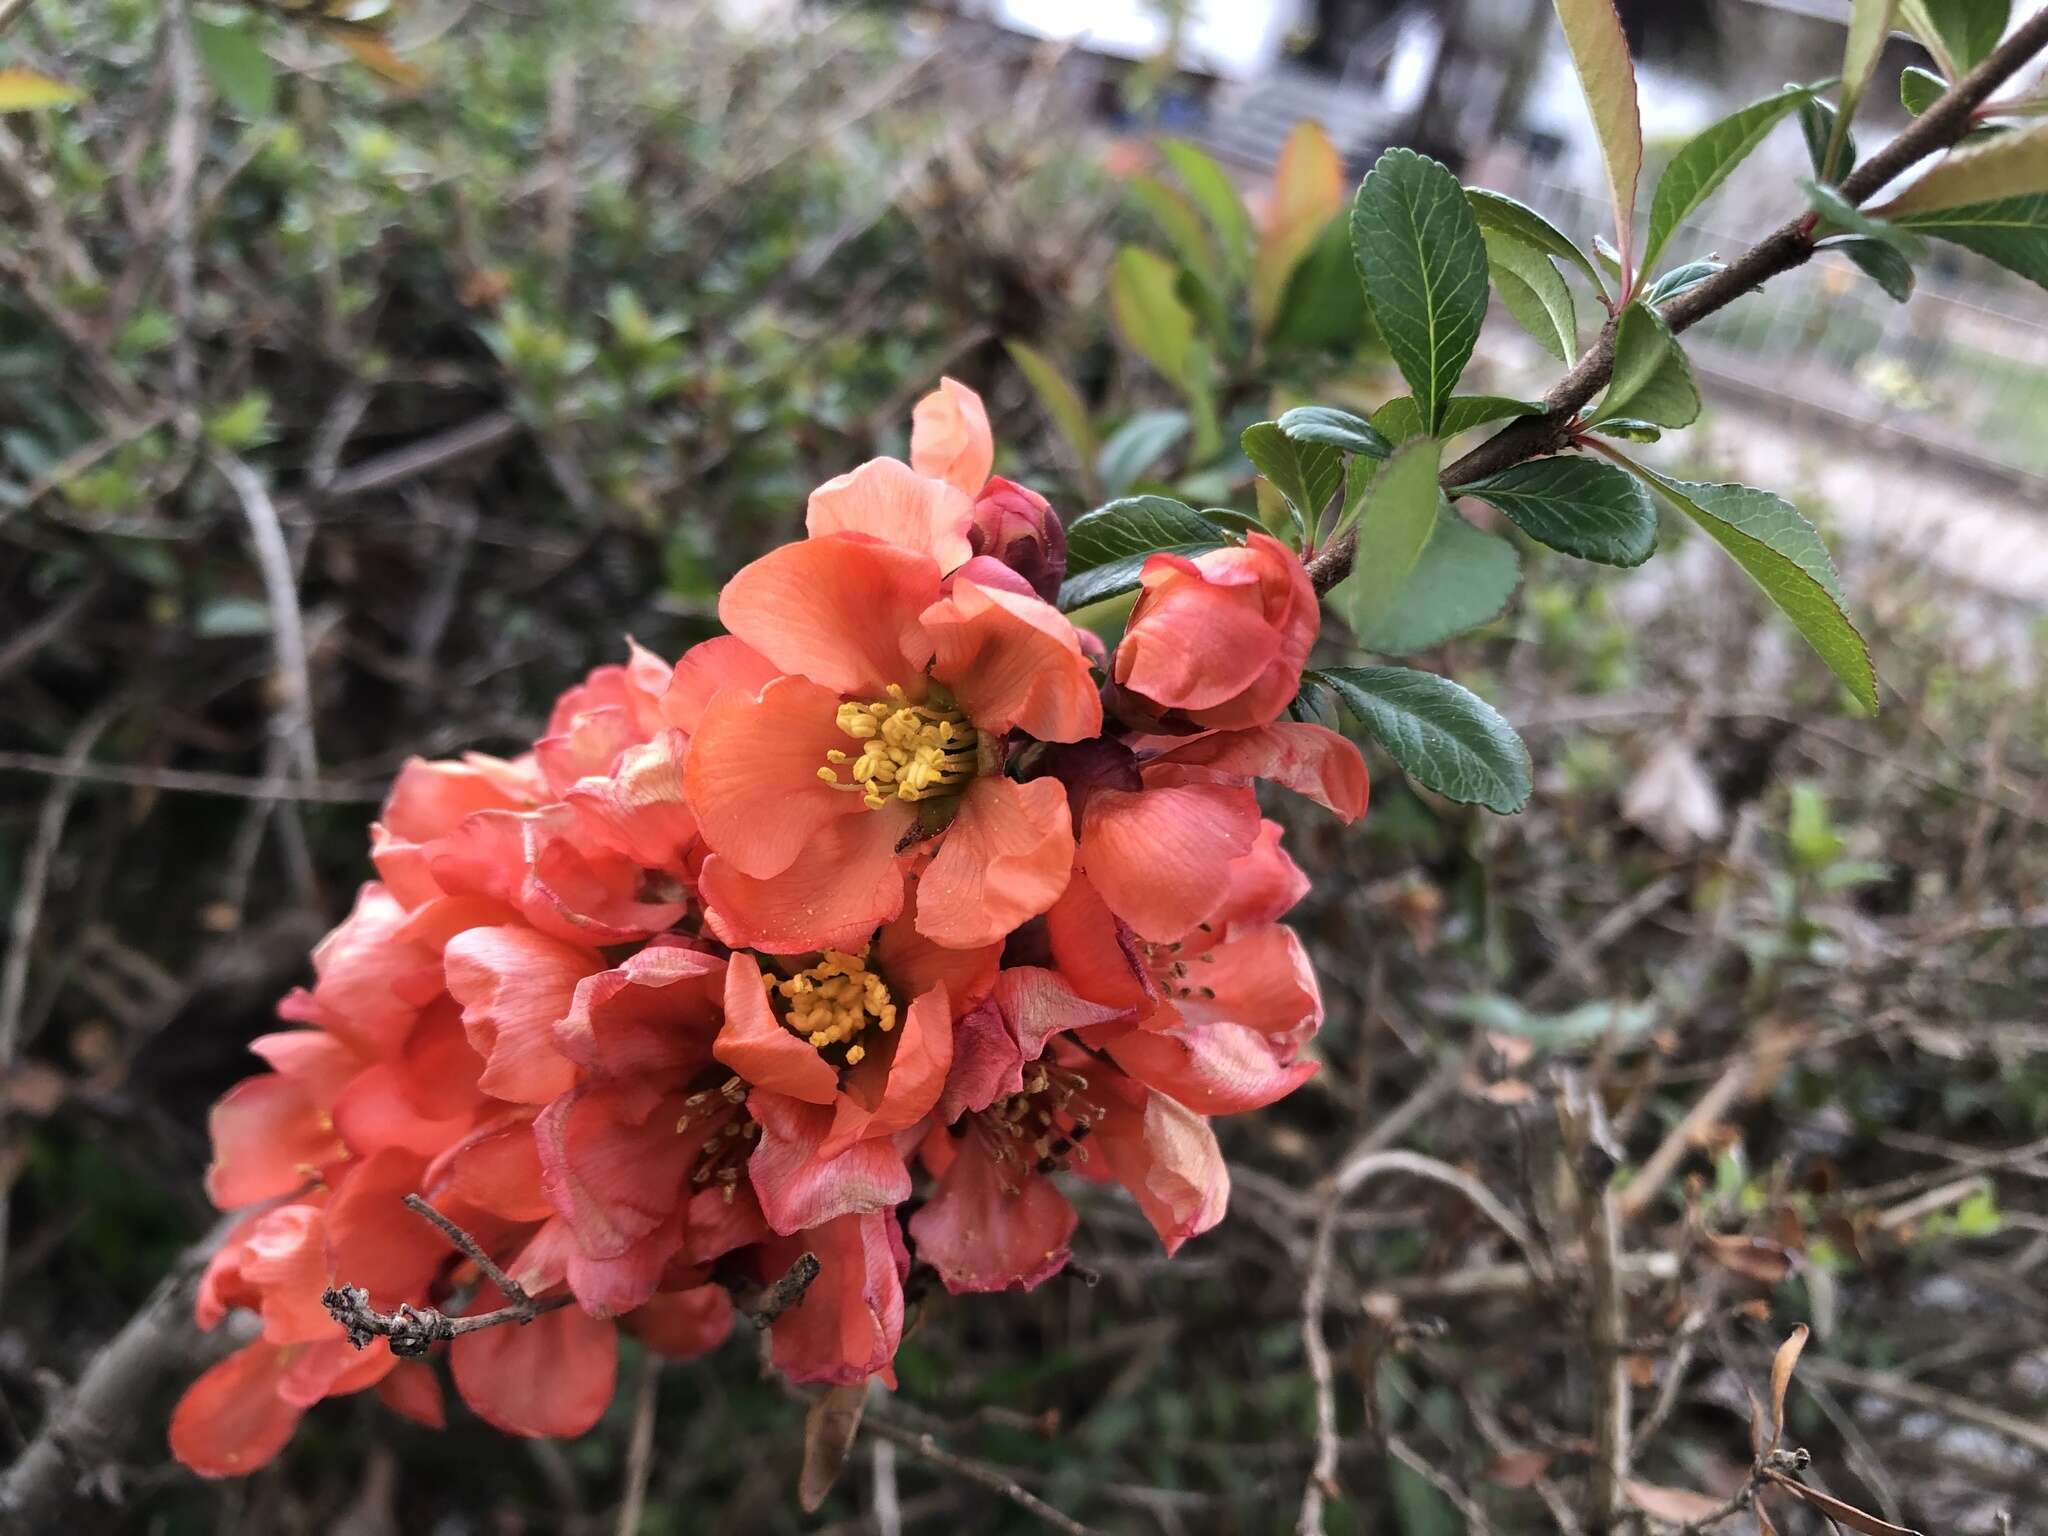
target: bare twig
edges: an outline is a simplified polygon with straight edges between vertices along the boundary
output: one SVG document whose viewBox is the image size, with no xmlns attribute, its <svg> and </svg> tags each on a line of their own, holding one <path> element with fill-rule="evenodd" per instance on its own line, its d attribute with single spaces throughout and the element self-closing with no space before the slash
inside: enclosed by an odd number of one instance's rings
<svg viewBox="0 0 2048 1536">
<path fill-rule="evenodd" d="M 10 916 L 7 955 L 0 969 L 0 1076 L 10 1071 L 19 1047 L 31 952 L 55 858 L 76 792 L 76 779 L 60 777 L 46 795 L 37 820 L 35 835 L 20 871 L 20 885 Z M 80 724 L 68 743 L 62 760 L 73 765 L 81 763 L 126 701 L 118 696 L 102 704 Z M 7 1185 L 0 1181 L 0 1274 L 4 1274 L 7 1245 Z"/>
<path fill-rule="evenodd" d="M 270 612 L 282 696 L 279 708 L 279 726 L 292 744 L 295 771 L 300 781 L 310 783 L 319 777 L 311 709 L 311 690 L 307 646 L 292 560 L 275 507 L 261 479 L 247 463 L 232 454 L 216 454 L 213 463 L 236 494 L 248 526 Z"/>
<path fill-rule="evenodd" d="M 199 397 L 195 326 L 196 306 L 195 192 L 202 143 L 201 116 L 204 103 L 204 87 L 193 34 L 189 0 L 170 0 L 162 16 L 164 47 L 171 80 L 172 108 L 165 144 L 167 170 L 165 227 L 167 247 L 165 259 L 175 326 L 172 347 L 173 386 L 181 436 L 188 439 L 197 433 Z"/>
<path fill-rule="evenodd" d="M 638 1536 L 651 1472 L 660 1374 L 664 1364 L 661 1356 L 649 1351 L 643 1359 L 636 1383 L 632 1424 L 627 1453 L 625 1489 L 615 1527 L 616 1536 Z"/>
<path fill-rule="evenodd" d="M 1585 1082 L 1570 1076 L 1558 1101 L 1561 1148 L 1567 1178 L 1574 1189 L 1585 1256 L 1587 1349 L 1593 1382 L 1591 1426 L 1594 1447 L 1590 1463 L 1588 1529 L 1597 1534 L 1614 1530 L 1629 1506 L 1625 1489 L 1630 1461 L 1631 1387 L 1621 1346 L 1625 1333 L 1618 1235 L 1620 1223 L 1611 1187 L 1612 1161 L 1599 1136 L 1599 1108 Z"/>
<path fill-rule="evenodd" d="M 806 1252 L 799 1255 L 784 1274 L 756 1295 L 741 1299 L 741 1308 L 750 1318 L 757 1329 L 765 1330 L 785 1311 L 799 1302 L 820 1272 L 820 1262 L 815 1254 Z"/>
<path fill-rule="evenodd" d="M 2048 45 L 2048 11 L 2042 11 L 2016 27 L 2004 41 L 1895 138 L 1844 178 L 1838 190 L 1851 204 L 1861 204 L 1917 162 L 1955 144 L 1973 126 L 1974 109 Z M 1568 444 L 1571 422 L 1612 378 L 1616 321 L 1610 321 L 1597 341 L 1543 399 L 1544 414 L 1519 419 L 1444 469 L 1439 482 L 1447 490 L 1477 481 L 1522 461 L 1560 450 Z M 1658 311 L 1674 332 L 1683 331 L 1774 277 L 1806 262 L 1814 253 L 1816 236 L 1812 217 L 1797 216 L 1751 247 L 1720 273 L 1672 298 Z M 1327 591 L 1349 573 L 1356 550 L 1356 533 L 1337 538 L 1308 565 L 1318 591 Z"/>
<path fill-rule="evenodd" d="M 203 1240 L 187 1251 L 139 1310 L 93 1358 L 66 1399 L 48 1417 L 32 1442 L 0 1477 L 0 1530 L 25 1536 L 57 1529 L 57 1517 L 92 1472 L 120 1453 L 123 1439 L 151 1422 L 135 1410 L 138 1403 L 150 1400 L 164 1378 L 186 1359 L 195 1336 L 191 1321 L 192 1293 L 205 1264 L 240 1216 L 224 1216 Z"/>
<path fill-rule="evenodd" d="M 1733 1060 L 1704 1094 L 1692 1105 L 1612 1200 L 1623 1224 L 1638 1219 L 1661 1194 L 1667 1180 L 1682 1159 L 1747 1090 L 1756 1072 L 1755 1056 L 1746 1051 Z"/>
<path fill-rule="evenodd" d="M 1093 1528 L 1073 1519 L 1036 1496 L 1001 1469 L 954 1453 L 940 1444 L 932 1434 L 919 1432 L 869 1415 L 864 1421 L 863 1430 L 890 1442 L 933 1465 L 985 1487 L 1066 1536 L 1100 1536 Z"/>
<path fill-rule="evenodd" d="M 72 762 L 63 756 L 11 751 L 0 753 L 0 772 L 13 771 L 66 781 L 134 787 L 169 792 L 188 792 L 242 799 L 337 804 L 371 804 L 381 802 L 390 788 L 386 781 L 336 781 L 284 784 L 268 778 L 200 771 L 104 763 Z"/>
</svg>

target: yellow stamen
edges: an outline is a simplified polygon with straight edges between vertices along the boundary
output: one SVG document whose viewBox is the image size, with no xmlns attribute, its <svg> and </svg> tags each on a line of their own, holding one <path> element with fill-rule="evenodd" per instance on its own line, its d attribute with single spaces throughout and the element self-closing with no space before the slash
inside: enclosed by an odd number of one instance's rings
<svg viewBox="0 0 2048 1536">
<path fill-rule="evenodd" d="M 816 964 L 784 980 L 763 977 L 769 988 L 785 1000 L 784 1024 L 815 1048 L 823 1049 L 851 1041 L 872 1026 L 885 1033 L 895 1029 L 899 1010 L 882 978 L 867 968 L 867 947 L 855 952 L 826 950 Z M 866 1057 L 866 1046 L 854 1043 L 845 1054 L 846 1065 L 854 1065 Z"/>
<path fill-rule="evenodd" d="M 978 733 L 959 710 L 910 703 L 902 686 L 891 684 L 882 700 L 845 702 L 839 707 L 835 721 L 845 734 L 863 744 L 860 754 L 849 762 L 845 752 L 836 749 L 826 752 L 827 765 L 817 769 L 819 779 L 837 789 L 861 794 L 868 807 L 880 810 L 891 798 L 914 802 L 957 791 L 974 777 L 977 767 Z M 836 765 L 846 764 L 844 781 Z"/>
</svg>

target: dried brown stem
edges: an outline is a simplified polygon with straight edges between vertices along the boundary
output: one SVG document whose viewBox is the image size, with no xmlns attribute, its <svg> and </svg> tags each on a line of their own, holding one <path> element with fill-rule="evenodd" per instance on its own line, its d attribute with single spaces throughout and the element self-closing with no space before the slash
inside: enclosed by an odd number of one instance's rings
<svg viewBox="0 0 2048 1536">
<path fill-rule="evenodd" d="M 1974 110 L 2048 45 L 2048 10 L 2026 20 L 1912 124 L 1843 180 L 1838 190 L 1852 204 L 1861 204 L 1917 162 L 1955 144 L 1972 127 Z M 1523 461 L 1561 450 L 1568 443 L 1570 424 L 1608 382 L 1613 370 L 1615 321 L 1610 321 L 1594 344 L 1543 398 L 1544 413 L 1519 419 L 1445 468 L 1439 482 L 1447 490 L 1477 481 Z M 1812 216 L 1801 214 L 1763 238 L 1722 271 L 1671 299 L 1658 310 L 1674 333 L 1685 330 L 1768 280 L 1808 261 L 1816 248 Z M 1347 532 L 1308 563 L 1317 591 L 1327 591 L 1349 574 L 1356 551 L 1356 532 Z"/>
</svg>

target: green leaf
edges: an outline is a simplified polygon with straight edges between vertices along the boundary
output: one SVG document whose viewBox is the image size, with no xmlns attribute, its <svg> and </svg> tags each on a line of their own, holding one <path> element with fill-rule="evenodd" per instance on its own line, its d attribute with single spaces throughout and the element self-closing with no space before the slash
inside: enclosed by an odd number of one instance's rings
<svg viewBox="0 0 2048 1536">
<path fill-rule="evenodd" d="M 1529 752 L 1511 726 L 1486 702 L 1454 682 L 1434 674 L 1397 667 L 1333 668 L 1315 675 L 1334 690 L 1344 707 L 1412 779 L 1426 788 L 1459 803 L 1481 805 L 1503 815 L 1521 810 L 1532 793 Z"/>
<path fill-rule="evenodd" d="M 1634 418 L 1616 418 L 1599 424 L 1595 430 L 1601 435 L 1633 442 L 1655 442 L 1661 439 L 1662 429 L 1654 424 Z"/>
<path fill-rule="evenodd" d="M 270 609 L 262 600 L 244 596 L 225 596 L 212 599 L 200 606 L 194 618 L 194 634 L 206 638 L 246 637 L 267 634 L 272 628 Z"/>
<path fill-rule="evenodd" d="M 1480 531 L 1446 507 L 1440 506 L 1435 528 L 1393 612 L 1384 621 L 1357 637 L 1366 649 L 1384 654 L 1405 654 L 1427 648 L 1493 620 L 1504 608 L 1519 579 L 1519 561 L 1514 545 L 1504 538 Z"/>
<path fill-rule="evenodd" d="M 253 120 L 270 116 L 275 106 L 276 85 L 273 66 L 255 36 L 247 27 L 215 24 L 196 20 L 192 24 L 193 40 L 208 78 L 225 101 L 240 115 Z"/>
<path fill-rule="evenodd" d="M 1580 457 L 1552 457 L 1526 461 L 1482 481 L 1456 488 L 1453 494 L 1479 497 L 1505 514 L 1530 537 L 1560 552 L 1591 561 L 1622 567 L 1639 565 L 1656 550 L 1657 518 L 1654 504 L 1642 484 L 1626 471 L 1599 460 Z"/>
<path fill-rule="evenodd" d="M 2048 289 L 2048 194 L 1906 215 L 1899 222 L 1903 228 L 1927 234 L 1967 248 Z"/>
<path fill-rule="evenodd" d="M 1532 1013 L 1515 1000 L 1497 993 L 1482 993 L 1459 998 L 1445 1011 L 1488 1032 L 1511 1034 L 1548 1048 L 1593 1044 L 1612 1037 L 1625 1038 L 1647 1033 L 1658 1020 L 1659 1011 L 1654 1003 L 1625 1003 L 1607 1000 L 1592 1000 L 1560 1013 Z"/>
<path fill-rule="evenodd" d="M 71 104 L 84 98 L 85 91 L 30 69 L 16 66 L 0 68 L 0 113 Z"/>
<path fill-rule="evenodd" d="M 1808 180 L 1801 183 L 1810 204 L 1822 217 L 1826 225 L 1834 229 L 1853 232 L 1878 243 L 1892 246 L 1909 257 L 1919 252 L 1919 242 L 1903 229 L 1867 213 L 1851 204 L 1834 187 Z"/>
<path fill-rule="evenodd" d="M 2048 193 L 2048 122 L 1996 136 L 1977 145 L 1951 151 L 1896 197 L 1870 211 L 1874 217 L 1898 220 L 1906 215 L 2015 199 Z"/>
<path fill-rule="evenodd" d="M 1624 310 L 1615 338 L 1615 357 L 1609 387 L 1593 418 L 1594 423 L 1617 417 L 1634 418 L 1667 427 L 1685 427 L 1698 417 L 1700 400 L 1689 366 L 1663 317 L 1639 302 Z"/>
<path fill-rule="evenodd" d="M 1816 96 L 1799 105 L 1798 115 L 1810 162 L 1817 177 L 1826 174 L 1824 169 L 1834 137 L 1838 115 L 1833 105 Z M 1856 142 L 1852 133 L 1844 131 L 1834 156 L 1839 174 L 1844 175 L 1857 164 L 1858 156 Z"/>
<path fill-rule="evenodd" d="M 1330 407 L 1304 406 L 1291 409 L 1277 418 L 1280 429 L 1297 442 L 1326 444 L 1343 452 L 1385 459 L 1391 456 L 1394 445 L 1368 422 L 1352 413 Z"/>
<path fill-rule="evenodd" d="M 1735 167 L 1751 153 L 1778 122 L 1812 96 L 1809 88 L 1793 85 L 1710 126 L 1680 149 L 1660 178 L 1653 195 L 1642 269 L 1650 272 L 1671 235 L 1718 188 Z"/>
<path fill-rule="evenodd" d="M 1642 476 L 1719 543 L 1783 612 L 1866 709 L 1877 710 L 1876 681 L 1865 643 L 1846 614 L 1846 601 L 1835 568 L 1816 530 L 1789 503 L 1766 491 L 1740 485 L 1676 481 L 1644 469 Z"/>
<path fill-rule="evenodd" d="M 1577 319 L 1571 293 L 1547 254 L 1517 237 L 1498 231 L 1483 231 L 1492 285 L 1515 320 L 1549 353 L 1563 362 L 1571 362 L 1577 354 Z"/>
<path fill-rule="evenodd" d="M 1539 403 L 1494 396 L 1453 396 L 1445 405 L 1441 435 L 1447 438 L 1497 420 L 1542 413 L 1545 408 Z M 1388 401 L 1373 414 L 1372 425 L 1395 444 L 1423 434 L 1421 414 L 1412 396 L 1400 396 Z"/>
<path fill-rule="evenodd" d="M 1253 263 L 1249 297 L 1255 334 L 1269 336 L 1279 316 L 1281 302 L 1296 271 L 1329 223 L 1343 211 L 1343 161 L 1322 126 L 1309 118 L 1296 123 L 1281 148 L 1265 203 Z"/>
<path fill-rule="evenodd" d="M 1286 500 L 1292 511 L 1298 545 L 1305 537 L 1343 481 L 1343 457 L 1338 450 L 1324 443 L 1294 440 L 1277 421 L 1256 423 L 1241 433 L 1241 446 L 1247 458 Z"/>
<path fill-rule="evenodd" d="M 1902 71 L 1899 82 L 1899 93 L 1901 104 L 1914 117 L 1920 116 L 1948 90 L 1948 83 L 1940 76 L 1917 66 L 1908 66 Z"/>
<path fill-rule="evenodd" d="M 1891 29 L 1898 0 L 1850 0 L 1850 13 L 1845 40 L 1838 111 L 1817 173 L 1823 181 L 1836 181 L 1846 168 L 1834 165 L 1849 121 L 1853 118 Z"/>
<path fill-rule="evenodd" d="M 1653 307 L 1657 306 L 1726 269 L 1725 263 L 1710 258 L 1692 261 L 1672 269 L 1649 284 L 1643 291 L 1641 297 L 1645 304 Z"/>
<path fill-rule="evenodd" d="M 1186 545 L 1217 547 L 1226 541 L 1222 531 L 1198 511 L 1172 498 L 1152 494 L 1116 499 L 1077 518 L 1067 527 L 1069 572 L 1085 571 L 1127 556 Z"/>
<path fill-rule="evenodd" d="M 1483 189 L 1467 188 L 1466 195 L 1482 231 L 1496 231 L 1514 236 L 1549 255 L 1571 263 L 1583 274 L 1597 293 L 1606 296 L 1606 286 L 1595 264 L 1578 246 L 1539 213 L 1507 195 Z"/>
<path fill-rule="evenodd" d="M 1068 613 L 1136 588 L 1146 558 L 1161 551 L 1190 555 L 1218 548 L 1230 542 L 1223 529 L 1184 503 L 1162 496 L 1138 496 L 1113 501 L 1080 517 L 1068 527 L 1068 576 L 1061 589 L 1059 607 Z"/>
<path fill-rule="evenodd" d="M 1350 222 L 1353 249 L 1375 323 L 1422 410 L 1423 420 L 1432 433 L 1440 428 L 1444 406 L 1471 356 L 1487 308 L 1487 251 L 1471 208 L 1455 178 L 1439 163 L 1405 148 L 1385 152 L 1359 186 Z"/>
<path fill-rule="evenodd" d="M 1635 75 L 1622 24 L 1612 0 L 1553 0 L 1590 111 L 1605 166 L 1620 243 L 1624 251 L 1630 248 L 1635 199 L 1642 163 L 1642 136 Z"/>
<path fill-rule="evenodd" d="M 1178 176 L 1216 234 L 1227 268 L 1240 281 L 1249 274 L 1254 246 L 1254 228 L 1237 189 L 1226 172 L 1202 151 L 1186 141 L 1169 139 L 1160 141 L 1159 149 Z"/>
<path fill-rule="evenodd" d="M 1916 277 L 1911 261 L 1893 245 L 1860 236 L 1845 236 L 1825 242 L 1818 248 L 1836 252 L 1846 257 L 1871 278 L 1895 301 L 1903 303 L 1910 299 Z"/>
<path fill-rule="evenodd" d="M 1903 0 L 1899 7 L 1899 19 L 1927 46 L 1950 78 L 1958 78 L 1973 68 L 1999 43 L 2011 19 L 2011 0 Z"/>
<path fill-rule="evenodd" d="M 1169 381 L 1185 389 L 1192 388 L 1198 355 L 1193 316 L 1177 296 L 1175 267 L 1156 252 L 1128 245 L 1118 252 L 1112 271 L 1110 289 L 1112 317 L 1122 339 Z"/>
<path fill-rule="evenodd" d="M 1357 635 L 1364 636 L 1391 614 L 1434 528 L 1443 496 L 1437 484 L 1443 445 L 1439 438 L 1421 438 L 1402 445 L 1375 475 L 1365 490 L 1352 573 L 1332 591 L 1331 602 Z"/>
<path fill-rule="evenodd" d="M 1096 471 L 1107 493 L 1119 494 L 1156 467 L 1189 433 L 1189 420 L 1185 412 L 1167 410 L 1136 413 L 1104 441 L 1097 458 Z"/>
<path fill-rule="evenodd" d="M 1355 352 L 1375 335 L 1352 256 L 1347 223 L 1343 218 L 1330 219 L 1293 272 L 1266 340 L 1270 351 L 1308 350 L 1347 354 Z"/>
<path fill-rule="evenodd" d="M 1130 193 L 1158 227 L 1181 262 L 1212 287 L 1221 285 L 1222 273 L 1218 252 L 1203 218 L 1192 202 L 1181 193 L 1154 178 L 1139 176 L 1128 182 Z"/>
<path fill-rule="evenodd" d="M 1005 349 L 1032 389 L 1042 408 L 1052 421 L 1085 480 L 1091 481 L 1095 478 L 1098 445 L 1091 418 L 1075 387 L 1055 364 L 1034 349 L 1019 341 L 1004 341 Z"/>
</svg>

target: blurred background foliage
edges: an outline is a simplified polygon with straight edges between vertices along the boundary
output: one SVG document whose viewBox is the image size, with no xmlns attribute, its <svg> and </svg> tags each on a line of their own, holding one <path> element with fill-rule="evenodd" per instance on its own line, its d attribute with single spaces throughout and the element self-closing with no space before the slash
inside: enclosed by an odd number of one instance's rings
<svg viewBox="0 0 2048 1536">
<path fill-rule="evenodd" d="M 5 46 L 83 89 L 72 107 L 0 116 L 0 878 L 13 910 L 0 1168 L 11 1236 L 0 1281 L 0 1443 L 8 1454 L 211 1218 L 199 1193 L 206 1104 L 252 1064 L 242 1051 L 366 873 L 363 824 L 404 756 L 515 748 L 559 690 L 635 637 L 669 656 L 711 631 L 722 578 L 798 527 L 809 487 L 904 438 L 911 401 L 947 371 L 989 398 L 1006 472 L 1045 488 L 1067 514 L 1137 487 L 1254 510 L 1237 430 L 1302 399 L 1368 406 L 1394 392 L 1362 312 L 1338 215 L 1353 175 L 1313 132 L 1291 139 L 1275 174 L 1220 188 L 1197 156 L 1097 125 L 1061 60 L 904 12 L 791 9 L 757 32 L 700 5 L 493 5 L 331 27 L 291 6 L 43 0 Z M 1888 685 L 1885 715 L 1859 721 L 1700 540 L 1634 574 L 1566 567 L 1523 544 L 1525 588 L 1502 617 L 1427 659 L 1494 701 L 1532 741 L 1538 797 L 1511 821 L 1439 802 L 1376 761 L 1373 813 L 1350 833 L 1276 803 L 1317 885 L 1301 912 L 1331 1003 L 1319 1078 L 1283 1106 L 1225 1130 L 1238 1181 L 1231 1222 L 1168 1264 L 1124 1205 L 1091 1193 L 1075 1277 L 1028 1296 L 921 1300 L 887 1416 L 991 1463 L 1103 1530 L 1289 1530 L 1314 1447 L 1299 1312 L 1319 1177 L 1383 1130 L 1547 1211 L 1550 1068 L 1603 1070 L 1626 1157 L 1655 1165 L 1640 1202 L 1667 1262 L 1629 1359 L 1661 1417 L 1642 1475 L 1724 1492 L 1748 1464 L 1741 1393 L 1792 1321 L 1812 1322 L 1828 1357 L 1793 1395 L 1794 1432 L 1844 1497 L 1946 1530 L 1988 1530 L 2048 1477 L 2048 1443 L 1991 1429 L 1970 1407 L 2038 1419 L 2048 1395 L 2048 1024 L 2040 610 L 1960 588 L 1934 564 L 1856 538 L 1856 511 L 1802 498 L 1837 540 Z M 1332 1531 L 1536 1530 L 1583 1458 L 1585 1366 L 1567 1299 L 1435 1289 L 1475 1236 L 1473 1211 L 1440 1188 L 1393 1182 L 1347 1208 L 1329 1313 L 1347 1452 Z M 163 1532 L 610 1531 L 644 1364 L 630 1355 L 607 1423 L 576 1444 L 509 1443 L 467 1418 L 430 1435 L 350 1401 L 323 1406 L 280 1463 L 242 1484 L 207 1486 L 165 1463 L 161 1399 L 138 1403 L 131 1458 L 95 1528 Z M 799 1412 L 733 1342 L 720 1356 L 648 1378 L 660 1426 L 642 1532 L 884 1530 L 884 1486 L 903 1529 L 1035 1528 L 985 1489 L 869 1445 L 818 1522 L 794 1509 Z M 1869 1375 L 1902 1370 L 1948 1405 L 1872 1391 Z M 1719 1091 L 1697 1138 L 1673 1127 Z M 1789 450 L 1795 476 L 1830 450 Z"/>
</svg>

